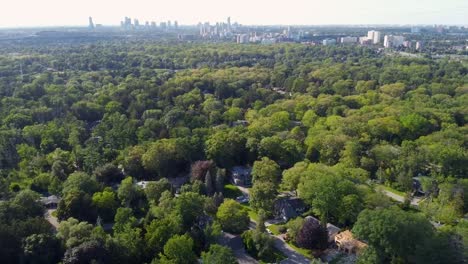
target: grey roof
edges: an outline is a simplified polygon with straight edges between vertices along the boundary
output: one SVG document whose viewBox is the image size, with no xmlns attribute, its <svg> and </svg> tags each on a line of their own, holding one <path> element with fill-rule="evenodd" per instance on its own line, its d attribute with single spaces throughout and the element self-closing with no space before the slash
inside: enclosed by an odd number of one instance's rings
<svg viewBox="0 0 468 264">
<path fill-rule="evenodd" d="M 276 214 L 279 214 L 287 218 L 287 219 L 294 218 L 298 216 L 302 213 L 306 206 L 302 199 L 296 197 L 292 198 L 286 197 L 282 197 L 284 198 L 280 198 L 275 201 L 274 207 Z"/>
</svg>

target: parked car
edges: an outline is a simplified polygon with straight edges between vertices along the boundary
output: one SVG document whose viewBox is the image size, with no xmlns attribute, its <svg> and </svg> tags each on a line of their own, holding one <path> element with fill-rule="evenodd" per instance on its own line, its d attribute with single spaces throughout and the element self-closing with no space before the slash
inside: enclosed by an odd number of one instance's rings
<svg viewBox="0 0 468 264">
<path fill-rule="evenodd" d="M 244 195 L 242 196 L 240 196 L 236 198 L 236 201 L 240 203 L 248 203 L 249 201 L 249 197 Z"/>
</svg>

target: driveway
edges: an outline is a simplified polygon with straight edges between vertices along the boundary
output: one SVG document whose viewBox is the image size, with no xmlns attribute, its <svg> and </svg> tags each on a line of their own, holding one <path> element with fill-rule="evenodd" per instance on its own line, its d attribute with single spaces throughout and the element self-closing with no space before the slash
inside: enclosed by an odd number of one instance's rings
<svg viewBox="0 0 468 264">
<path fill-rule="evenodd" d="M 241 186 L 237 186 L 237 187 L 243 194 L 244 195 L 250 197 L 249 193 L 249 189 L 245 187 Z"/>
<path fill-rule="evenodd" d="M 47 210 L 44 215 L 45 219 L 53 226 L 56 231 L 59 226 L 59 223 L 57 218 L 51 214 L 57 209 L 47 209 Z"/>
<path fill-rule="evenodd" d="M 296 251 L 292 248 L 283 240 L 281 236 L 272 236 L 275 240 L 275 247 L 279 250 L 288 258 L 280 262 L 282 264 L 305 264 L 310 263 L 310 260 L 301 254 Z"/>
<path fill-rule="evenodd" d="M 239 264 L 248 264 L 252 263 L 254 264 L 259 262 L 256 260 L 248 254 L 247 253 L 245 250 L 236 250 L 235 249 L 234 254 Z"/>
<path fill-rule="evenodd" d="M 274 244 L 276 248 L 282 252 L 282 253 L 288 258 L 283 260 L 279 263 L 286 264 L 305 264 L 310 263 L 310 260 L 289 246 L 283 239 L 281 235 L 276 236 L 272 235 L 270 235 L 274 240 Z M 249 228 L 250 229 L 252 230 L 256 228 L 256 222 L 252 219 L 250 219 Z"/>
<path fill-rule="evenodd" d="M 405 199 L 405 197 L 394 193 L 383 189 L 380 190 L 385 194 L 385 195 L 398 202 L 403 203 L 404 203 Z M 412 198 L 411 202 L 411 206 L 412 205 L 417 207 L 418 206 L 422 199 L 418 198 Z"/>
</svg>

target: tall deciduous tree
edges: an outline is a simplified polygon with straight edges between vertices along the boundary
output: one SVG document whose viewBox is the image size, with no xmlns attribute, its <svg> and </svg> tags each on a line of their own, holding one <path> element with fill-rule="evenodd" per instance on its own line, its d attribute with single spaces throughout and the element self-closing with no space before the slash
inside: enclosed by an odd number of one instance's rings
<svg viewBox="0 0 468 264">
<path fill-rule="evenodd" d="M 235 201 L 230 199 L 226 199 L 220 206 L 216 215 L 217 220 L 225 231 L 235 233 L 240 233 L 248 228 L 249 223 L 250 219 L 247 212 L 243 208 L 240 204 Z"/>
</svg>

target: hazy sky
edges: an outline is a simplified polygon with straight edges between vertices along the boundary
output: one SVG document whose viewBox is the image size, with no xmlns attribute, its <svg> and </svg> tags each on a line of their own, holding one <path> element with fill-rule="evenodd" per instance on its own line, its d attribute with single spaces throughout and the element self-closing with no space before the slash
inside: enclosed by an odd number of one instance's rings
<svg viewBox="0 0 468 264">
<path fill-rule="evenodd" d="M 195 24 L 200 21 L 225 21 L 227 16 L 231 16 L 233 21 L 237 21 L 242 24 L 370 24 L 451 24 L 468 25 L 468 0 L 228 0 L 90 0 L 0 0 L 0 27 L 48 26 L 71 25 L 86 25 L 88 16 L 92 16 L 95 22 L 107 25 L 117 25 L 126 16 L 139 18 L 140 22 L 149 21 L 179 20 L 179 24 Z"/>
</svg>

